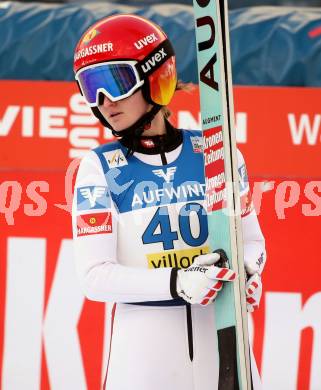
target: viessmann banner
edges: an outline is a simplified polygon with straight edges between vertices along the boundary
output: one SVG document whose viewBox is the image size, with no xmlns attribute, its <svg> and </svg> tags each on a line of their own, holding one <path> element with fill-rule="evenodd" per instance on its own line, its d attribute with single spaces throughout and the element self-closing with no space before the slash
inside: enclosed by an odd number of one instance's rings
<svg viewBox="0 0 321 390">
<path fill-rule="evenodd" d="M 100 126 L 90 114 L 73 83 L 17 82 L 1 82 L 0 119 L 0 363 L 1 390 L 36 389 L 80 389 L 99 390 L 105 374 L 109 350 L 110 325 L 106 320 L 105 312 L 111 309 L 112 305 L 87 301 L 79 288 L 73 260 L 70 211 L 73 185 L 79 158 L 90 148 L 111 139 L 110 132 Z M 262 377 L 264 390 L 319 390 L 321 386 L 320 368 L 321 364 L 321 290 L 320 285 L 321 261 L 319 254 L 321 203 L 320 144 L 321 113 L 318 106 L 321 96 L 321 89 L 235 88 L 237 134 L 239 145 L 247 161 L 254 202 L 266 240 L 268 261 L 263 277 L 264 291 L 260 309 L 250 320 L 254 347 Z M 200 123 L 197 89 L 190 92 L 179 92 L 172 105 L 173 123 L 181 127 L 198 128 Z M 155 328 L 155 337 L 162 330 Z M 174 365 L 175 357 L 169 357 Z"/>
<path fill-rule="evenodd" d="M 5 168 L 44 169 L 65 169 L 71 159 L 82 156 L 87 150 L 111 139 L 111 133 L 99 125 L 98 121 L 85 104 L 74 83 L 62 82 L 38 82 L 0 81 L 0 166 Z M 246 156 L 249 170 L 252 175 L 272 176 L 270 175 L 320 177 L 321 128 L 320 89 L 315 88 L 235 87 L 235 99 L 237 135 L 239 146 Z M 198 91 L 195 87 L 191 92 L 179 91 L 170 106 L 173 112 L 172 122 L 180 128 L 200 128 L 200 119 L 198 97 Z"/>
</svg>

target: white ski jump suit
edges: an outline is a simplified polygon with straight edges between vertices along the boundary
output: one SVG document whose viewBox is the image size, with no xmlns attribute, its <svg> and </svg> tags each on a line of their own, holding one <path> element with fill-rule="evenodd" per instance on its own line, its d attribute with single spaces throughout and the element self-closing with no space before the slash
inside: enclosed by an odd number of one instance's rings
<svg viewBox="0 0 321 390">
<path fill-rule="evenodd" d="M 172 268 L 188 267 L 196 256 L 209 252 L 207 219 L 203 205 L 205 189 L 203 155 L 199 147 L 201 139 L 199 131 L 182 130 L 174 144 L 160 148 L 164 151 L 155 153 L 146 140 L 144 148 L 126 159 L 127 148 L 119 141 L 103 145 L 87 154 L 81 162 L 76 181 L 73 211 L 73 228 L 76 266 L 85 295 L 89 299 L 114 304 L 111 313 L 112 331 L 105 386 L 106 390 L 213 390 L 218 388 L 219 365 L 213 303 L 205 307 L 187 304 L 182 300 L 173 300 L 170 290 Z M 265 255 L 264 240 L 256 215 L 249 203 L 245 207 L 242 218 L 245 252 L 245 263 L 250 264 L 261 263 Z M 240 176 L 241 199 L 247 199 L 249 190 L 243 156 L 239 153 L 238 159 Z M 252 369 L 255 390 L 259 389 L 259 380 L 253 363 Z"/>
</svg>

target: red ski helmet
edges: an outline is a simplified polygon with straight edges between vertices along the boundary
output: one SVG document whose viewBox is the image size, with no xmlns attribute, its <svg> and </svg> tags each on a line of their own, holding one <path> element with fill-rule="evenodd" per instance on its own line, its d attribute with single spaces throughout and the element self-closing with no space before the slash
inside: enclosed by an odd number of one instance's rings
<svg viewBox="0 0 321 390">
<path fill-rule="evenodd" d="M 133 94 L 137 89 L 142 88 L 145 100 L 153 105 L 164 106 L 170 102 L 176 89 L 177 79 L 175 57 L 173 49 L 165 33 L 155 24 L 139 16 L 122 14 L 108 17 L 97 22 L 86 31 L 76 46 L 74 58 L 74 72 L 82 93 L 96 116 L 100 93 L 104 94 L 113 101 L 121 100 Z"/>
</svg>

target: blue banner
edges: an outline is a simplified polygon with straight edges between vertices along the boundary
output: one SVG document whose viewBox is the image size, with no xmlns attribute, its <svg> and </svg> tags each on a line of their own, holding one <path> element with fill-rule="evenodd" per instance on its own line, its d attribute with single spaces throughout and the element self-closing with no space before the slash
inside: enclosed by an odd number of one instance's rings
<svg viewBox="0 0 321 390">
<path fill-rule="evenodd" d="M 193 13 L 192 6 L 175 4 L 137 6 L 119 5 L 114 3 L 52 4 L 12 2 L 1 2 L 0 7 L 0 79 L 33 80 L 73 80 L 72 61 L 74 48 L 79 38 L 88 27 L 96 21 L 111 14 L 129 12 L 147 17 L 162 27 L 172 41 L 177 57 L 179 78 L 185 82 L 198 83 Z M 321 8 L 308 8 L 272 7 L 245 8 L 230 11 L 230 24 L 233 76 L 234 84 L 242 85 L 305 86 L 321 86 Z"/>
</svg>

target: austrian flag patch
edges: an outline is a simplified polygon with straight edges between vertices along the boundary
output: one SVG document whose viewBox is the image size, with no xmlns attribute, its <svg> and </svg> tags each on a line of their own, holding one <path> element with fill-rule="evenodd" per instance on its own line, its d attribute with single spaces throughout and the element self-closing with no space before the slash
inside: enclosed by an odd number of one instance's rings
<svg viewBox="0 0 321 390">
<path fill-rule="evenodd" d="M 102 213 L 88 214 L 77 216 L 77 237 L 95 234 L 112 233 L 112 217 L 111 212 L 106 212 Z"/>
</svg>

